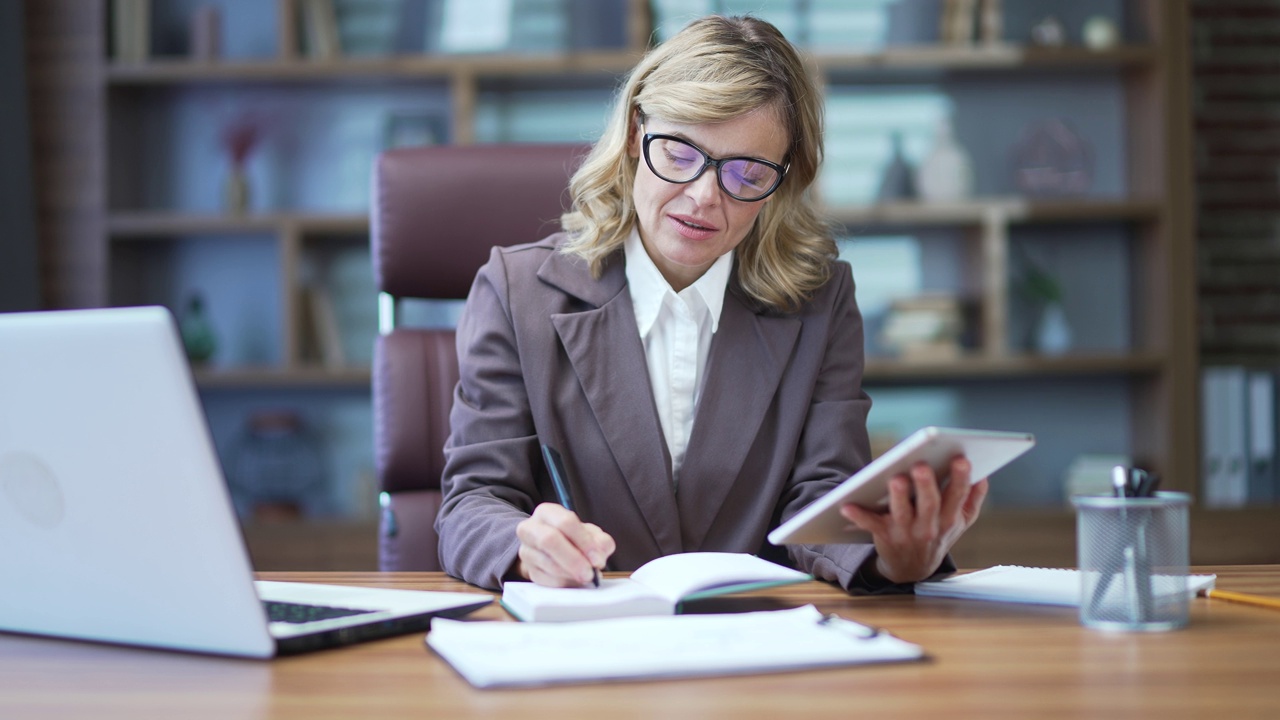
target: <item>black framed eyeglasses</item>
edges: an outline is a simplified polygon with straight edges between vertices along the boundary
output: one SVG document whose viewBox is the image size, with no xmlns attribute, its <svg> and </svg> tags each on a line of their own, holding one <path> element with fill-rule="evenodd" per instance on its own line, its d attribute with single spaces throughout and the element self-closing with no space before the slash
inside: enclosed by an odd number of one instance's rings
<svg viewBox="0 0 1280 720">
<path fill-rule="evenodd" d="M 710 165 L 715 167 L 718 184 L 729 196 L 740 201 L 751 202 L 763 200 L 779 187 L 786 174 L 788 168 L 763 159 L 747 157 L 714 158 L 692 143 L 674 136 L 654 133 L 644 133 L 642 146 L 645 162 L 653 173 L 664 181 L 676 184 L 685 184 L 697 180 Z"/>
</svg>

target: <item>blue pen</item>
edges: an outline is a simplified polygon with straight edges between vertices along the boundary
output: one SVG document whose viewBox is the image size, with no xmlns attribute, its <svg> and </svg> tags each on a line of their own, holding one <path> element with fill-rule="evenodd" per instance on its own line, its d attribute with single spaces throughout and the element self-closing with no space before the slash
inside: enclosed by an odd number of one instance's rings
<svg viewBox="0 0 1280 720">
<path fill-rule="evenodd" d="M 568 485 L 568 476 L 558 451 L 546 444 L 541 444 L 541 451 L 559 502 L 564 508 L 575 513 Z M 593 586 L 600 587 L 600 573 L 598 568 L 593 568 Z"/>
</svg>

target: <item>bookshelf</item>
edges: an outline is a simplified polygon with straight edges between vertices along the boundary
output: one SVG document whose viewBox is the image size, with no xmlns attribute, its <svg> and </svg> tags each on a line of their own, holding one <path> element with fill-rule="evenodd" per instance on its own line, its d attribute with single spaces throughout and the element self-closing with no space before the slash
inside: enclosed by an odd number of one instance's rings
<svg viewBox="0 0 1280 720">
<path fill-rule="evenodd" d="M 1166 486 L 1196 493 L 1198 464 L 1194 279 L 1189 166 L 1187 4 L 1182 0 L 1097 0 L 1093 5 L 1126 18 L 1125 43 L 1106 50 L 1031 47 L 1011 41 L 962 47 L 911 42 L 868 51 L 815 50 L 808 57 L 830 91 L 890 84 L 910 86 L 954 82 L 960 93 L 1015 96 L 1028 87 L 1102 86 L 1117 97 L 1120 116 L 1112 140 L 1121 150 L 1115 192 L 1060 199 L 1026 199 L 999 187 L 980 188 L 979 196 L 960 202 L 831 203 L 828 216 L 852 234 L 925 232 L 957 248 L 979 308 L 980 341 L 955 359 L 910 361 L 869 357 L 866 379 L 879 408 L 893 405 L 896 393 L 956 387 L 964 406 L 980 405 L 988 398 L 1046 404 L 1041 412 L 1090 424 L 1093 405 L 1074 405 L 1076 395 L 1094 394 L 1110 421 L 1101 424 L 1136 460 L 1166 475 Z M 280 0 L 255 9 L 262 23 L 276 23 L 269 53 L 211 61 L 156 55 L 138 63 L 114 61 L 100 45 L 92 82 L 106 109 L 100 149 L 109 187 L 99 186 L 103 221 L 85 242 L 101 258 L 93 282 L 106 286 L 97 303 L 113 303 L 120 281 L 110 264 L 142 264 L 180 253 L 186 244 L 243 253 L 247 263 L 269 264 L 257 293 L 276 324 L 269 349 L 253 361 L 197 370 L 197 381 L 208 399 L 233 396 L 241 403 L 258 396 L 358 396 L 369 384 L 367 366 L 329 368 L 304 354 L 298 291 L 317 254 L 359 251 L 367 242 L 367 213 L 340 203 L 283 200 L 237 217 L 144 191 L 159 182 L 135 168 L 150 156 L 137 138 L 122 137 L 121 128 L 182 120 L 168 109 L 196 98 L 298 96 L 299 106 L 363 102 L 366 92 L 424 96 L 447 113 L 452 143 L 476 142 L 485 94 L 585 88 L 603 98 L 646 48 L 653 21 L 646 0 L 619 0 L 613 5 L 623 25 L 618 46 L 533 54 L 399 54 L 387 57 L 308 58 L 296 22 L 300 1 Z M 1014 335 L 1020 305 L 1012 290 L 1014 255 L 1021 244 L 1057 244 L 1067 249 L 1107 244 L 1112 237 L 1123 247 L 1106 257 L 1121 257 L 1119 301 L 1123 341 L 1050 357 L 1024 352 Z M 1044 562 L 1073 547 L 1070 510 L 1016 504 L 992 507 L 957 550 L 963 563 Z M 1195 522 L 1214 538 L 1240 527 L 1280 547 L 1275 530 L 1256 512 L 1200 512 Z M 1075 441 L 1049 422 L 1038 433 L 1057 453 L 1035 482 L 1052 485 Z M 1202 560 L 1227 563 L 1245 555 L 1240 542 L 1222 542 L 1223 556 L 1204 545 Z M 201 182 L 188 167 L 170 178 L 178 189 Z M 306 136 L 312 125 L 297 130 L 293 143 L 327 142 Z M 100 7 L 97 27 L 105 29 L 111 14 Z M 1057 10 L 1056 0 L 1039 0 L 1037 9 Z M 1000 416 L 977 413 L 974 421 Z"/>
</svg>

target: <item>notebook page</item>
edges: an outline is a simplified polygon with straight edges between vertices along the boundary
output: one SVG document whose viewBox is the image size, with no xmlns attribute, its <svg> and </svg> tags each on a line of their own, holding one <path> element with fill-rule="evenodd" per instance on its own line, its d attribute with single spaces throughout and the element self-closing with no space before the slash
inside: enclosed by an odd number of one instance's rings
<svg viewBox="0 0 1280 720">
<path fill-rule="evenodd" d="M 675 605 L 645 586 L 628 579 L 603 579 L 600 587 L 568 588 L 545 587 L 531 582 L 508 582 L 504 584 L 502 603 L 518 618 L 528 621 L 549 621 L 582 620 L 623 615 L 674 614 Z"/>
<path fill-rule="evenodd" d="M 809 575 L 745 553 L 705 552 L 691 552 L 660 557 L 645 564 L 632 573 L 631 579 L 648 587 L 674 604 L 697 591 L 726 586 L 751 585 L 759 583 L 798 581 L 810 579 Z"/>
</svg>

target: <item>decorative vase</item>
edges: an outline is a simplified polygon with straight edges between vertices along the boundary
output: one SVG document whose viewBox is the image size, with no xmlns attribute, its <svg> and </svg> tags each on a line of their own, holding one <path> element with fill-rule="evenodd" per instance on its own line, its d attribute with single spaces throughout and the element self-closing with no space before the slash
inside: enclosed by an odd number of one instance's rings
<svg viewBox="0 0 1280 720">
<path fill-rule="evenodd" d="M 196 293 L 189 298 L 179 323 L 180 333 L 186 354 L 192 363 L 198 365 L 208 362 L 216 350 L 216 338 L 206 313 L 202 296 Z"/>
<path fill-rule="evenodd" d="M 1062 47 L 1066 41 L 1066 29 L 1062 22 L 1056 16 L 1050 15 L 1037 22 L 1031 29 L 1031 36 L 1032 44 L 1041 47 Z"/>
<path fill-rule="evenodd" d="M 247 176 L 242 167 L 237 166 L 233 168 L 226 178 L 223 191 L 224 210 L 228 213 L 234 215 L 242 215 L 248 213 L 250 191 Z"/>
<path fill-rule="evenodd" d="M 1063 307 L 1059 302 L 1044 304 L 1034 330 L 1034 347 L 1038 353 L 1046 355 L 1061 355 L 1069 350 L 1072 340 L 1072 332 Z"/>
<path fill-rule="evenodd" d="M 905 156 L 901 133 L 893 132 L 891 141 L 892 147 L 890 158 L 883 172 L 880 186 L 877 195 L 877 201 L 882 202 L 911 199 L 917 196 L 913 170 Z"/>
<path fill-rule="evenodd" d="M 916 188 L 922 200 L 934 202 L 951 202 L 967 198 L 972 195 L 973 177 L 972 163 L 966 150 L 955 141 L 950 119 L 944 118 L 939 122 L 932 149 L 922 162 L 917 175 Z"/>
<path fill-rule="evenodd" d="M 1115 47 L 1119 41 L 1119 32 L 1114 22 L 1104 16 L 1093 16 L 1086 21 L 1082 29 L 1082 37 L 1085 45 L 1092 50 L 1105 50 Z"/>
</svg>

